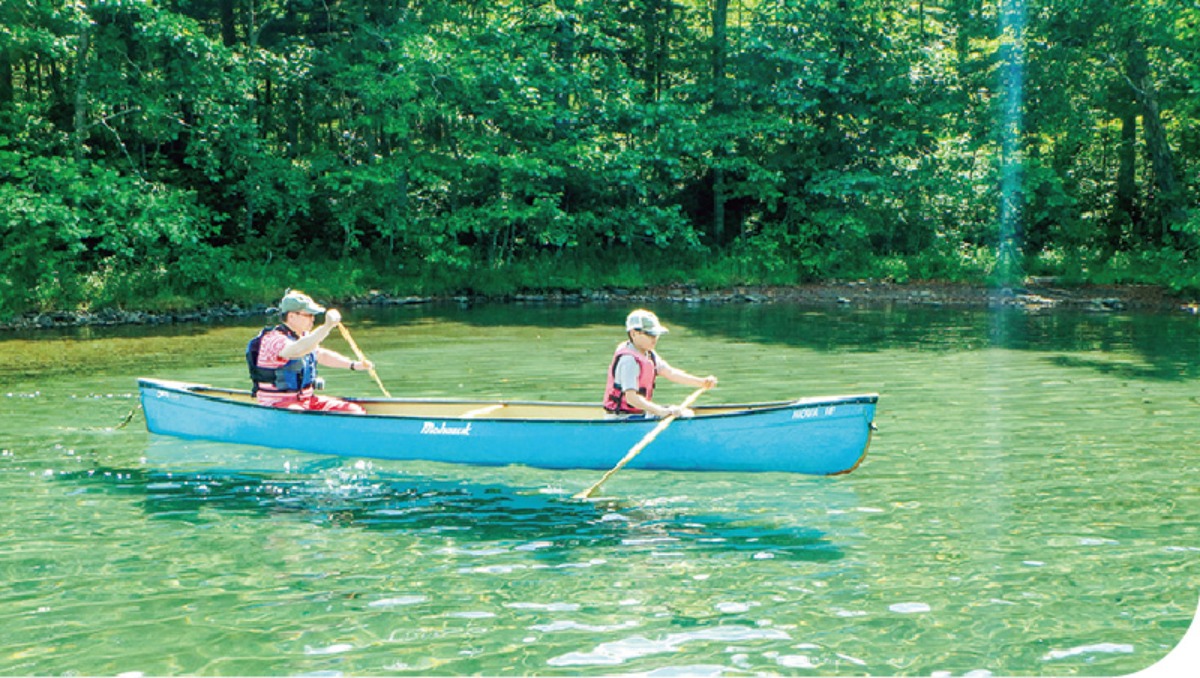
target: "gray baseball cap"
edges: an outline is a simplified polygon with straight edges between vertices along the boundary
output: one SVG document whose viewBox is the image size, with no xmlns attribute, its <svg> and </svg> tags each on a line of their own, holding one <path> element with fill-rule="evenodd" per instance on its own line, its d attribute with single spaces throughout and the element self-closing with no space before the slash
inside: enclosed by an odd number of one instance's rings
<svg viewBox="0 0 1200 678">
<path fill-rule="evenodd" d="M 315 315 L 326 312 L 325 308 L 319 305 L 309 296 L 299 291 L 289 290 L 282 299 L 279 305 L 279 313 L 284 314 L 291 312 L 301 312 Z"/>
</svg>

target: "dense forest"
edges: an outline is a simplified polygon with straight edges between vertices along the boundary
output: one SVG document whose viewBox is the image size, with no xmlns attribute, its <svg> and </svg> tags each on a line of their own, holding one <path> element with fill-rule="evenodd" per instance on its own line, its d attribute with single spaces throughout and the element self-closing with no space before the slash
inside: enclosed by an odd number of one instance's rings
<svg viewBox="0 0 1200 678">
<path fill-rule="evenodd" d="M 854 277 L 1002 282 L 1030 275 L 1055 275 L 1067 282 L 1151 282 L 1180 290 L 1200 287 L 1200 4 L 1187 0 L 379 0 L 2 0 L 0 18 L 0 317 L 37 309 L 149 308 L 244 299 L 273 300 L 288 283 L 330 296 L 374 287 L 392 293 L 484 292 L 681 282 L 712 286 L 745 282 L 784 284 Z"/>
</svg>

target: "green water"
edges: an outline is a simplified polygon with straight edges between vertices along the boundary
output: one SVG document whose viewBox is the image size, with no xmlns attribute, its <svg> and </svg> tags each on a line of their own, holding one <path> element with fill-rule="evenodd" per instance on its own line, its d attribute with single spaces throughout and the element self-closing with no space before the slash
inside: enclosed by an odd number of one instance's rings
<svg viewBox="0 0 1200 678">
<path fill-rule="evenodd" d="M 1200 367 L 1200 323 L 1188 316 L 737 306 L 657 308 L 671 331 L 659 348 L 677 367 L 722 379 L 706 402 L 740 402 L 825 394 L 880 392 L 879 430 L 865 464 L 845 477 L 621 472 L 604 486 L 618 500 L 591 505 L 568 498 L 597 479 L 597 473 L 334 460 L 295 453 L 151 437 L 139 416 L 126 428 L 114 428 L 136 403 L 133 383 L 139 374 L 242 387 L 242 352 L 257 323 L 101 329 L 0 337 L 0 675 L 338 675 L 752 675 L 1121 675 L 1151 666 L 1178 644 L 1195 614 L 1200 586 Z M 347 311 L 347 322 L 392 394 L 596 401 L 626 307 L 416 307 Z M 372 394 L 377 387 L 363 374 L 325 370 L 330 392 Z M 691 389 L 665 384 L 659 399 L 680 401 Z"/>
</svg>

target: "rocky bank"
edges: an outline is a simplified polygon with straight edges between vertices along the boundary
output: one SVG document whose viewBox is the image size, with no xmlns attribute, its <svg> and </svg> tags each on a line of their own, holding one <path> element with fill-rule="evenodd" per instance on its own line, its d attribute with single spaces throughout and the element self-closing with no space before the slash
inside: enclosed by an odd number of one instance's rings
<svg viewBox="0 0 1200 678">
<path fill-rule="evenodd" d="M 860 281 L 794 286 L 739 286 L 714 292 L 682 284 L 641 290 L 614 288 L 576 292 L 554 292 L 518 294 L 500 297 L 461 296 L 443 297 L 392 296 L 373 291 L 353 298 L 324 301 L 340 308 L 416 304 L 450 301 L 466 304 L 486 302 L 529 304 L 620 303 L 646 305 L 661 303 L 720 304 L 794 303 L 816 306 L 842 306 L 883 307 L 899 305 L 970 308 L 1017 307 L 1035 312 L 1069 309 L 1097 312 L 1143 311 L 1200 313 L 1200 304 L 1195 297 L 1180 296 L 1153 286 L 1064 287 L 1051 279 L 1030 279 L 1024 287 L 994 288 L 933 282 L 902 284 L 880 281 Z M 106 309 L 94 313 L 66 311 L 23 314 L 0 324 L 0 331 L 29 330 L 81 326 L 101 326 L 131 324 L 146 325 L 213 321 L 230 318 L 268 315 L 275 309 L 267 305 L 246 306 L 223 304 L 203 309 L 170 313 Z"/>
</svg>

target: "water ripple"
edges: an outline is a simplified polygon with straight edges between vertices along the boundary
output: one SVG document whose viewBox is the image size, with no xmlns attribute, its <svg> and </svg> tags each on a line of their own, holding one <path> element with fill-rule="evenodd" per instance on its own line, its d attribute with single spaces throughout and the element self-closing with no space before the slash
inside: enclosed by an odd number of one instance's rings
<svg viewBox="0 0 1200 678">
<path fill-rule="evenodd" d="M 747 642 L 757 640 L 789 640 L 790 636 L 782 631 L 771 629 L 762 629 L 734 626 L 720 626 L 686 633 L 671 634 L 659 639 L 649 639 L 643 636 L 635 636 L 616 641 L 598 644 L 593 650 L 582 652 L 573 652 L 550 659 L 547 663 L 552 666 L 571 666 L 594 665 L 612 666 L 621 664 L 633 659 L 661 653 L 678 652 L 685 644 L 699 642 Z"/>
<path fill-rule="evenodd" d="M 1043 656 L 1043 661 L 1050 661 L 1082 655 L 1101 653 L 1134 653 L 1134 646 L 1129 644 L 1105 643 L 1096 644 L 1076 647 L 1065 650 L 1054 650 L 1047 653 Z"/>
</svg>

